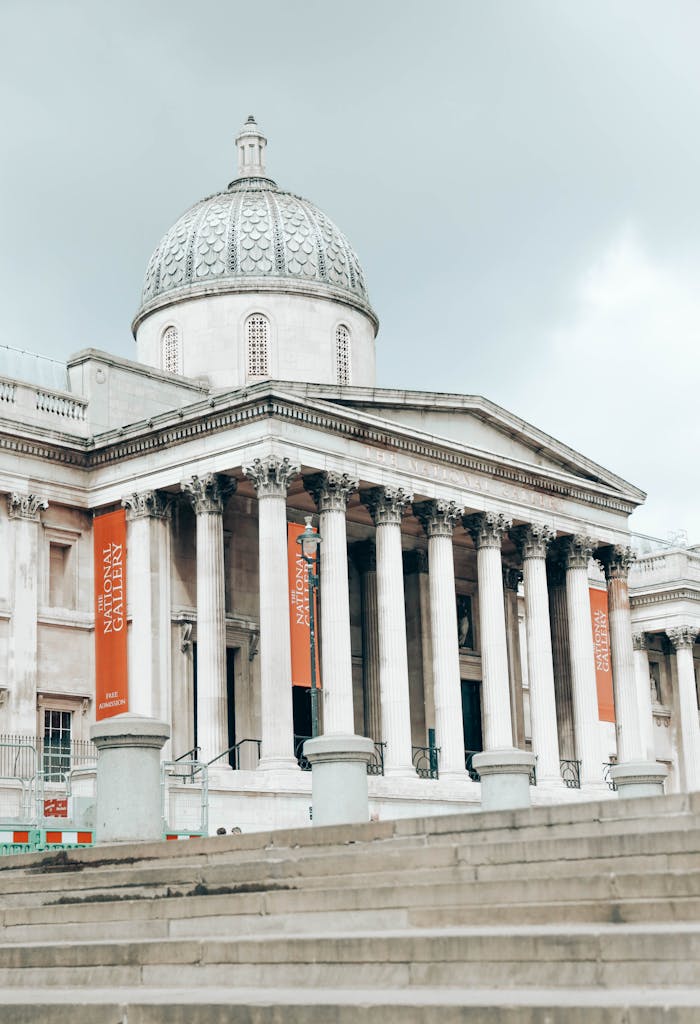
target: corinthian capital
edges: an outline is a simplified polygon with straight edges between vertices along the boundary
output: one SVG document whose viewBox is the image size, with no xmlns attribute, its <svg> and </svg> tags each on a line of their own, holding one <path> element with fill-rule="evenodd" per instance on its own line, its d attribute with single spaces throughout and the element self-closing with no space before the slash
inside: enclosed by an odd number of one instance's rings
<svg viewBox="0 0 700 1024">
<path fill-rule="evenodd" d="M 667 629 L 666 632 L 675 650 L 687 648 L 692 650 L 696 638 L 699 631 L 697 627 L 688 625 L 682 625 Z"/>
<path fill-rule="evenodd" d="M 201 476 L 193 476 L 189 480 L 181 482 L 181 489 L 189 498 L 197 515 L 210 513 L 222 514 L 226 499 L 236 490 L 237 482 L 231 478 L 212 473 Z"/>
<path fill-rule="evenodd" d="M 581 533 L 562 538 L 562 553 L 565 566 L 568 569 L 583 568 L 587 569 L 593 550 L 595 541 L 587 535 Z"/>
<path fill-rule="evenodd" d="M 532 558 L 545 558 L 549 546 L 555 538 L 555 530 L 551 525 L 542 523 L 532 523 L 516 527 L 510 531 L 510 536 L 516 546 L 521 560 Z"/>
<path fill-rule="evenodd" d="M 405 507 L 412 502 L 413 495 L 401 487 L 377 487 L 361 493 L 361 500 L 368 508 L 376 526 L 387 525 L 400 525 Z"/>
<path fill-rule="evenodd" d="M 501 548 L 502 535 L 511 528 L 512 520 L 502 513 L 492 512 L 483 512 L 469 515 L 463 517 L 462 522 L 465 529 L 471 535 L 477 550 L 484 548 Z"/>
<path fill-rule="evenodd" d="M 631 547 L 620 545 L 607 545 L 598 549 L 596 557 L 604 569 L 606 581 L 617 579 L 628 580 L 629 568 L 637 557 Z"/>
<path fill-rule="evenodd" d="M 340 473 L 332 471 L 325 471 L 304 477 L 304 487 L 313 497 L 320 512 L 334 511 L 345 512 L 350 494 L 358 489 L 359 480 L 346 473 Z"/>
<path fill-rule="evenodd" d="M 443 536 L 451 537 L 455 526 L 463 511 L 462 505 L 450 500 L 438 499 L 414 503 L 413 508 L 414 513 L 423 526 L 429 538 Z"/>
<path fill-rule="evenodd" d="M 8 512 L 9 518 L 23 519 L 37 521 L 40 519 L 40 511 L 48 509 L 48 502 L 45 498 L 32 494 L 22 494 L 18 492 L 13 492 L 7 496 Z"/>
<path fill-rule="evenodd" d="M 170 497 L 156 490 L 147 490 L 140 492 L 135 492 L 123 498 L 121 504 L 126 509 L 128 521 L 140 518 L 157 518 L 162 519 L 170 516 Z"/>
<path fill-rule="evenodd" d="M 300 465 L 292 463 L 289 458 L 272 455 L 263 458 L 255 458 L 252 463 L 243 466 L 243 474 L 252 481 L 255 487 L 258 500 L 268 497 L 286 497 L 289 484 L 292 478 L 300 472 Z"/>
<path fill-rule="evenodd" d="M 647 650 L 647 636 L 645 632 L 636 632 L 632 634 L 633 648 L 636 651 L 642 651 Z"/>
</svg>

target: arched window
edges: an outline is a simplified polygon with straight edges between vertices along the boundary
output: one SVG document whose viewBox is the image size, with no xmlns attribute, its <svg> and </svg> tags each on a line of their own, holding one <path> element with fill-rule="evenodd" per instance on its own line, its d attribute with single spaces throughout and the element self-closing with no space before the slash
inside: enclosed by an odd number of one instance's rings
<svg viewBox="0 0 700 1024">
<path fill-rule="evenodd" d="M 166 371 L 177 374 L 181 373 L 180 344 L 179 333 L 176 327 L 171 325 L 164 330 L 162 337 L 162 368 Z"/>
<path fill-rule="evenodd" d="M 350 331 L 345 325 L 341 324 L 336 327 L 335 337 L 336 359 L 336 382 L 341 385 L 349 385 L 351 382 L 350 363 Z"/>
<path fill-rule="evenodd" d="M 254 314 L 248 318 L 246 323 L 247 341 L 247 372 L 249 377 L 264 377 L 269 376 L 269 323 L 266 317 L 260 314 Z"/>
</svg>

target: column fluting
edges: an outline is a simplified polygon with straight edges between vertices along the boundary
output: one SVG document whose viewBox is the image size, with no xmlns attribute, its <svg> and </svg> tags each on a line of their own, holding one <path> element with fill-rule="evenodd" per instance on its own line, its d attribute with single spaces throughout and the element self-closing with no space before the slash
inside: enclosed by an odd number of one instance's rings
<svg viewBox="0 0 700 1024">
<path fill-rule="evenodd" d="M 197 741 L 200 761 L 208 762 L 222 754 L 229 747 L 227 696 L 223 513 L 226 498 L 234 491 L 236 483 L 233 479 L 212 473 L 201 476 L 194 476 L 180 485 L 191 501 L 196 517 L 197 650 Z M 222 758 L 211 767 L 225 771 L 229 766 L 227 758 Z"/>
<path fill-rule="evenodd" d="M 386 775 L 415 775 L 412 759 L 411 727 L 402 553 L 401 548 L 401 519 L 404 509 L 412 500 L 412 495 L 399 487 L 380 487 L 362 493 L 362 499 L 369 509 L 376 527 L 377 589 L 380 688 L 382 727 L 382 737 L 385 744 L 384 763 Z"/>
<path fill-rule="evenodd" d="M 698 630 L 695 626 L 683 625 L 669 628 L 666 632 L 675 650 L 677 673 L 681 737 L 683 746 L 682 759 L 686 790 L 695 791 L 700 789 L 700 726 L 698 718 L 698 705 L 693 658 L 693 649 Z"/>
<path fill-rule="evenodd" d="M 439 760 L 440 777 L 466 778 L 464 733 L 463 726 L 453 547 L 452 540 L 454 526 L 461 516 L 462 508 L 454 501 L 434 500 L 414 504 L 414 512 L 423 525 L 428 537 L 428 554 L 434 709 L 437 745 L 440 749 Z"/>
<path fill-rule="evenodd" d="M 593 540 L 582 533 L 563 539 L 562 549 L 566 571 L 566 589 L 574 728 L 576 744 L 576 756 L 581 762 L 581 784 L 602 784 L 602 763 L 599 734 L 599 720 L 594 647 L 592 633 L 588 575 L 588 567 L 593 548 Z"/>
<path fill-rule="evenodd" d="M 511 527 L 511 520 L 501 513 L 488 512 L 465 516 L 462 523 L 473 538 L 477 553 L 477 570 L 482 669 L 483 719 L 484 750 L 488 751 L 513 748 L 511 711 L 501 554 L 502 534 Z"/>
<path fill-rule="evenodd" d="M 599 549 L 598 558 L 604 569 L 608 590 L 608 610 L 617 742 L 618 763 L 642 760 L 646 757 L 639 719 L 639 711 L 628 585 L 629 566 L 634 561 L 634 553 L 630 547 L 618 545 L 610 545 Z"/>
<path fill-rule="evenodd" d="M 546 565 L 547 548 L 556 535 L 550 525 L 532 523 L 511 532 L 523 562 L 527 655 L 533 752 L 537 755 L 537 781 L 561 783 L 560 757 L 558 735 Z"/>
<path fill-rule="evenodd" d="M 327 471 L 304 478 L 304 486 L 313 496 L 319 508 L 320 518 L 319 530 L 322 540 L 320 547 L 321 672 L 323 704 L 323 734 L 355 734 L 354 719 L 348 569 L 346 514 L 348 498 L 358 488 L 358 481 L 347 474 Z"/>
<path fill-rule="evenodd" d="M 288 582 L 286 501 L 289 482 L 299 471 L 299 466 L 292 464 L 288 458 L 268 456 L 243 467 L 244 475 L 254 483 L 258 499 L 259 545 L 260 649 L 261 757 L 258 770 L 299 769 L 294 754 L 294 738 Z"/>
<path fill-rule="evenodd" d="M 363 681 L 363 706 L 365 735 L 377 742 L 382 742 L 381 703 L 380 690 L 378 618 L 377 593 L 376 548 L 374 541 L 370 539 L 353 544 L 350 550 L 354 562 L 360 574 L 361 594 Z"/>
<path fill-rule="evenodd" d="M 640 730 L 643 747 L 649 760 L 655 760 L 654 724 L 650 680 L 650 670 L 646 632 L 636 632 L 632 636 L 634 654 L 636 685 Z"/>
</svg>

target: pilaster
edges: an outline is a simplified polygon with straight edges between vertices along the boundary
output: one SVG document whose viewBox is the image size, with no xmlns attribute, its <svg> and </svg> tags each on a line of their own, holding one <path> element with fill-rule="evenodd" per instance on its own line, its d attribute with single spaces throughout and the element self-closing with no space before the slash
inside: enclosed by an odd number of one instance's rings
<svg viewBox="0 0 700 1024">
<path fill-rule="evenodd" d="M 9 627 L 8 656 L 9 707 L 13 732 L 34 735 L 37 727 L 37 666 L 38 634 L 37 625 L 38 603 L 38 566 L 39 528 L 42 512 L 48 508 L 48 502 L 44 497 L 31 493 L 14 492 L 7 496 L 8 515 L 11 522 L 11 541 L 8 553 L 11 561 L 10 579 L 11 583 L 12 609 Z"/>
</svg>

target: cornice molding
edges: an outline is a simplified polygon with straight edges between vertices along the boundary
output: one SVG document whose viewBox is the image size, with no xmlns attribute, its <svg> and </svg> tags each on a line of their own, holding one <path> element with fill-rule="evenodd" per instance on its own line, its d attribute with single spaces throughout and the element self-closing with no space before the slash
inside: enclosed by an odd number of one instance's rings
<svg viewBox="0 0 700 1024">
<path fill-rule="evenodd" d="M 667 590 L 656 592 L 650 592 L 642 594 L 630 593 L 630 604 L 632 608 L 646 607 L 654 605 L 665 604 L 672 601 L 680 600 L 685 601 L 700 602 L 700 591 L 686 588 L 679 588 L 675 590 Z"/>
<path fill-rule="evenodd" d="M 378 425 L 358 422 L 362 415 L 347 408 L 313 407 L 307 402 L 270 393 L 254 397 L 245 393 L 232 398 L 229 394 L 194 403 L 184 409 L 160 414 L 149 420 L 85 439 L 64 435 L 65 443 L 32 437 L 18 438 L 14 424 L 14 433 L 0 429 L 0 449 L 91 470 L 191 441 L 196 438 L 221 432 L 242 424 L 270 418 L 296 422 L 324 432 L 346 437 L 362 443 L 422 458 L 459 470 L 478 472 L 507 483 L 516 484 L 558 497 L 569 499 L 593 506 L 629 514 L 638 506 L 635 501 L 604 492 L 610 489 L 608 485 L 563 480 L 514 465 L 495 454 L 476 454 L 459 450 L 446 441 L 444 445 L 419 438 L 407 431 L 383 429 Z M 27 426 L 21 426 L 30 435 L 34 432 Z"/>
</svg>

